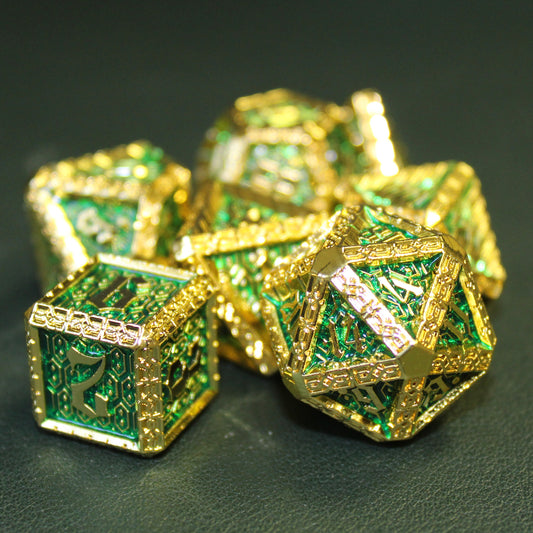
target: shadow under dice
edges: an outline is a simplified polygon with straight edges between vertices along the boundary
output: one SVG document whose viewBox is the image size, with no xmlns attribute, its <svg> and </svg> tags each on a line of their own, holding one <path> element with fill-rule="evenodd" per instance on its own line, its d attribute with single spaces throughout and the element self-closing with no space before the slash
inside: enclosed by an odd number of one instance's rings
<svg viewBox="0 0 533 533">
<path fill-rule="evenodd" d="M 26 315 L 27 342 L 30 361 L 34 415 L 39 425 L 47 429 L 145 454 L 152 454 L 163 450 L 176 436 L 207 404 L 218 389 L 218 380 L 214 330 L 211 315 L 214 289 L 211 279 L 199 268 L 195 273 L 104 254 L 100 254 L 53 289 L 29 309 Z"/>
</svg>

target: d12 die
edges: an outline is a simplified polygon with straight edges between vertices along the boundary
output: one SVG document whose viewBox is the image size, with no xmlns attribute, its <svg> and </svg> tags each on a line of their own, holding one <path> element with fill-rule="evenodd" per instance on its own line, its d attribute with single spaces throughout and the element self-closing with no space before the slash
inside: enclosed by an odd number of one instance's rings
<svg viewBox="0 0 533 533">
<path fill-rule="evenodd" d="M 194 273 L 103 254 L 97 256 L 49 292 L 28 310 L 26 315 L 28 352 L 30 361 L 34 416 L 41 427 L 58 432 L 144 454 L 152 454 L 163 450 L 188 423 L 206 406 L 217 390 L 217 361 L 215 351 L 216 343 L 211 315 L 214 290 L 212 279 L 203 273 L 200 264 Z"/>
<path fill-rule="evenodd" d="M 199 154 L 197 173 L 200 180 L 211 179 L 233 184 L 237 183 L 268 194 L 277 199 L 320 210 L 328 207 L 328 201 L 339 176 L 349 173 L 377 170 L 392 175 L 398 170 L 398 158 L 391 140 L 389 128 L 380 95 L 372 91 L 355 92 L 348 105 L 342 106 L 311 99 L 284 89 L 278 89 L 267 92 L 239 98 L 228 112 L 222 116 L 208 132 Z"/>
<path fill-rule="evenodd" d="M 146 260 L 166 255 L 187 212 L 190 172 L 165 156 L 162 150 L 145 141 L 140 141 L 42 167 L 28 185 L 26 201 L 31 222 L 40 277 L 43 288 L 49 289 L 73 271 L 80 267 L 95 253 L 102 252 L 135 257 Z"/>
<path fill-rule="evenodd" d="M 270 330 L 284 382 L 295 396 L 376 440 L 395 440 L 408 438 L 415 434 L 484 374 L 491 360 L 495 338 L 465 253 L 454 239 L 378 210 L 358 206 L 346 208 L 335 215 L 328 224 L 268 274 L 265 281 L 263 309 Z"/>
<path fill-rule="evenodd" d="M 368 173 L 344 178 L 335 189 L 336 199 L 343 204 L 358 203 L 366 203 L 377 206 L 386 206 L 389 211 L 424 225 L 453 235 L 466 250 L 479 287 L 483 294 L 491 298 L 499 297 L 506 279 L 506 273 L 501 261 L 495 235 L 492 229 L 486 203 L 481 191 L 481 183 L 472 168 L 467 163 L 450 161 L 402 168 L 395 176 L 387 176 L 377 173 Z"/>
<path fill-rule="evenodd" d="M 227 328 L 227 332 L 221 331 L 220 355 L 245 367 L 269 376 L 278 370 L 270 346 L 270 341 L 260 311 L 260 294 L 265 276 L 281 257 L 288 254 L 329 218 L 327 213 L 311 213 L 307 209 L 285 202 L 275 200 L 269 196 L 242 186 L 225 184 L 218 182 L 207 182 L 199 191 L 192 216 L 186 223 L 182 231 L 183 235 L 175 244 L 175 257 L 179 264 L 198 255 L 208 259 L 216 272 L 220 289 L 217 299 L 217 315 Z"/>
</svg>

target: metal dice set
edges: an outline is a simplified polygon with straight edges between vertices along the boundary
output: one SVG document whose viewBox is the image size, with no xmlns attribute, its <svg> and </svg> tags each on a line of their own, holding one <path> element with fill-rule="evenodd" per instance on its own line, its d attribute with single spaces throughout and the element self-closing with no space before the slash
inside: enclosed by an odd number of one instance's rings
<svg viewBox="0 0 533 533">
<path fill-rule="evenodd" d="M 484 374 L 490 363 L 495 340 L 482 297 L 498 298 L 506 278 L 477 176 L 468 164 L 451 162 L 404 167 L 391 136 L 381 97 L 373 91 L 358 91 L 342 107 L 279 89 L 238 99 L 205 135 L 195 172 L 197 192 L 191 200 L 190 173 L 148 142 L 139 142 L 42 167 L 30 182 L 26 194 L 41 284 L 46 293 L 26 314 L 27 345 L 30 363 L 34 414 L 40 427 L 144 454 L 161 452 L 209 402 L 218 390 L 218 354 L 265 377 L 278 372 L 294 396 L 376 440 L 401 440 L 413 436 Z"/>
</svg>

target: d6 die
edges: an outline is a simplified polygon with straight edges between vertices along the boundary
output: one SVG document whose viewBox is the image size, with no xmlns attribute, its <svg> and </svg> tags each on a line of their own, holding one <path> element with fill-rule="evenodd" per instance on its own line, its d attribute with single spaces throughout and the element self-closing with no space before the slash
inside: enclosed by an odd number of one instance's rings
<svg viewBox="0 0 533 533">
<path fill-rule="evenodd" d="M 450 236 L 434 232 L 379 210 L 358 206 L 342 209 L 326 225 L 267 275 L 264 287 L 263 311 L 269 328 L 284 382 L 295 396 L 376 440 L 399 440 L 413 436 L 482 376 L 488 368 L 496 340 L 464 250 Z"/>
<path fill-rule="evenodd" d="M 70 159 L 42 167 L 28 185 L 26 196 L 42 287 L 47 290 L 85 263 L 95 253 L 101 252 L 125 255 L 147 260 L 166 255 L 187 212 L 190 172 L 165 156 L 162 150 L 144 140 L 109 150 L 104 150 L 75 159 Z"/>
<path fill-rule="evenodd" d="M 31 371 L 34 416 L 41 427 L 62 433 L 144 454 L 152 454 L 163 450 L 209 401 L 217 391 L 217 361 L 215 351 L 216 342 L 211 315 L 213 283 L 199 265 L 193 273 L 101 253 L 58 285 L 30 308 L 26 314 L 27 342 Z"/>
</svg>

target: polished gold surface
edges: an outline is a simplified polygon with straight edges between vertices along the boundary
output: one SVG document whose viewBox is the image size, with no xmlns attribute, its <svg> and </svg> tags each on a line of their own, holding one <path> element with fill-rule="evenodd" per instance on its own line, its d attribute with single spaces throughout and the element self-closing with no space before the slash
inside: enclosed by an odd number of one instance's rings
<svg viewBox="0 0 533 533">
<path fill-rule="evenodd" d="M 496 339 L 465 252 L 453 238 L 389 214 L 382 209 L 354 206 L 343 209 L 291 255 L 282 260 L 265 278 L 262 307 L 282 377 L 286 385 L 296 397 L 376 440 L 398 440 L 409 438 L 415 434 L 483 375 L 488 368 Z"/>
</svg>

